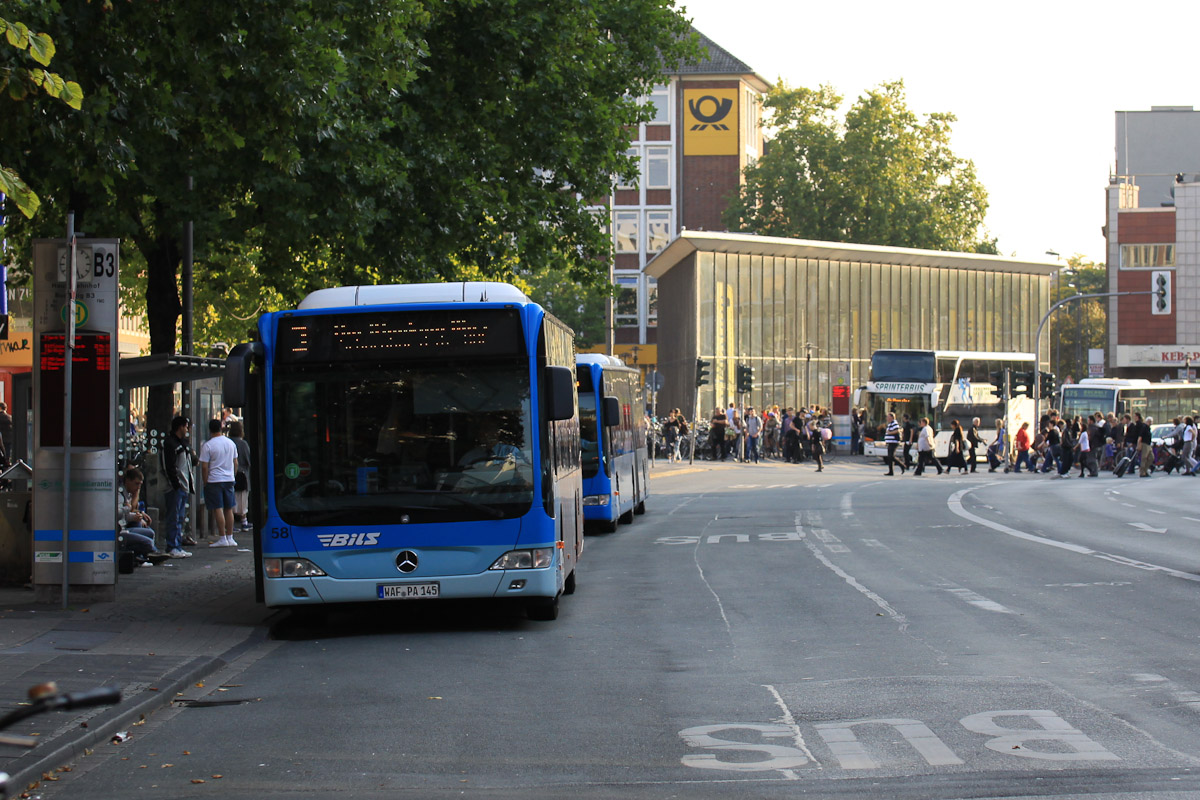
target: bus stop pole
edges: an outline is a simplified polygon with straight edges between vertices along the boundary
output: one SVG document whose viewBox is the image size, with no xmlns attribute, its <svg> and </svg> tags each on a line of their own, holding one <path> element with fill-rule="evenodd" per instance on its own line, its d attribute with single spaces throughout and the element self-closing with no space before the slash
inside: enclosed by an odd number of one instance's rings
<svg viewBox="0 0 1200 800">
<path fill-rule="evenodd" d="M 1153 291 L 1133 291 L 1102 293 L 1076 294 L 1059 301 L 1050 307 L 1041 320 L 1037 329 L 1034 342 L 1035 366 L 1035 375 L 1032 381 L 1032 395 L 1034 402 L 1034 416 L 1040 419 L 1040 346 L 1041 336 L 1045 325 L 1055 310 L 1068 303 L 1085 299 L 1138 295 L 1152 295 L 1157 293 Z"/>
<path fill-rule="evenodd" d="M 73 404 L 72 390 L 73 374 L 73 356 L 75 347 L 77 271 L 77 242 L 74 226 L 74 213 L 69 211 L 68 218 L 69 262 L 68 267 L 68 293 L 65 307 L 66 329 L 64 340 L 64 360 L 63 379 L 64 383 L 63 412 L 63 455 L 62 582 L 62 607 L 65 611 L 69 606 L 70 560 L 70 528 L 72 444 L 71 440 Z"/>
</svg>

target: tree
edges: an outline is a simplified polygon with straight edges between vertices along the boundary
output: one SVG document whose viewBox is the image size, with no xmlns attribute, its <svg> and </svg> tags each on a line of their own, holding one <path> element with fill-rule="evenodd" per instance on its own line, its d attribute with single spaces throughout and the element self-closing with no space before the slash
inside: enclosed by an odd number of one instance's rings
<svg viewBox="0 0 1200 800">
<path fill-rule="evenodd" d="M 987 207 L 986 191 L 977 180 L 973 163 L 955 155 L 950 148 L 952 114 L 936 113 L 921 119 L 907 107 L 902 82 L 884 83 L 863 95 L 849 108 L 843 121 L 837 116 L 843 100 L 830 86 L 791 88 L 781 82 L 763 100 L 769 115 L 763 124 L 778 131 L 759 160 L 745 169 L 745 184 L 723 215 L 730 229 L 775 236 L 942 250 L 997 253 L 995 240 L 986 238 L 982 228 Z"/>
<path fill-rule="evenodd" d="M 569 274 L 561 270 L 545 269 L 518 277 L 528 295 L 575 331 L 575 343 L 577 348 L 582 349 L 605 343 L 608 326 L 608 305 L 612 296 L 612 286 L 606 282 L 602 285 L 580 283 L 572 279 Z"/>
<path fill-rule="evenodd" d="M 1088 349 L 1106 349 L 1107 335 L 1107 302 L 1104 298 L 1073 301 L 1056 310 L 1048 325 L 1052 344 L 1051 352 L 1052 370 L 1061 381 L 1071 378 L 1077 381 L 1088 376 Z M 1076 294 L 1097 294 L 1108 292 L 1107 272 L 1104 264 L 1092 262 L 1077 254 L 1069 258 L 1067 266 L 1056 275 L 1052 283 L 1051 304 Z"/>
<path fill-rule="evenodd" d="M 13 62 L 10 50 L 0 60 L 0 92 L 6 92 L 11 100 L 22 101 L 40 90 L 51 97 L 61 100 L 73 109 L 80 109 L 82 101 L 82 91 L 78 83 L 65 80 L 59 75 L 44 68 L 49 66 L 56 52 L 54 41 L 47 33 L 33 32 L 23 23 L 0 18 L 0 29 L 5 41 L 23 57 L 27 55 L 40 66 L 31 68 Z M 15 170 L 6 167 L 0 162 L 0 197 L 8 196 L 26 218 L 33 217 L 40 205 L 40 199 Z"/>
<path fill-rule="evenodd" d="M 588 211 L 586 198 L 608 195 L 612 176 L 637 169 L 625 154 L 630 128 L 650 114 L 638 101 L 660 77 L 661 64 L 695 56 L 696 46 L 669 0 L 634 0 L 582 5 L 573 0 L 528 4 L 507 0 L 362 0 L 353 4 L 282 0 L 265 13 L 259 1 L 98 4 L 80 0 L 54 0 L 30 9 L 72 56 L 72 75 L 88 95 L 78 119 L 48 110 L 0 117 L 0 163 L 18 162 L 47 186 L 48 205 L 56 212 L 76 211 L 79 229 L 123 238 L 143 265 L 152 353 L 175 352 L 178 342 L 180 235 L 185 219 L 194 221 L 197 260 L 198 312 L 250 317 L 264 299 L 290 304 L 312 289 L 335 284 L 447 279 L 470 266 L 491 277 L 511 276 L 514 263 L 564 269 L 577 282 L 603 283 L 609 240 Z M 51 213 L 47 222 L 10 226 L 10 239 L 56 235 L 62 223 Z"/>
</svg>

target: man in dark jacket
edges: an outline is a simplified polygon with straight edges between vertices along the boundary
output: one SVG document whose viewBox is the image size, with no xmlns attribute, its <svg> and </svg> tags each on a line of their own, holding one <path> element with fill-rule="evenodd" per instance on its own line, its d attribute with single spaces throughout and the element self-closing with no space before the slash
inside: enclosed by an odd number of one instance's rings
<svg viewBox="0 0 1200 800">
<path fill-rule="evenodd" d="M 183 549 L 183 528 L 192 494 L 195 489 L 192 452 L 190 445 L 190 421 L 187 417 L 177 416 L 172 420 L 170 433 L 165 437 L 161 453 L 162 471 L 170 487 L 166 493 L 166 519 L 165 542 L 169 556 L 176 558 L 190 557 L 191 553 Z"/>
<path fill-rule="evenodd" d="M 1141 412 L 1134 412 L 1134 419 L 1132 423 L 1127 429 L 1125 435 L 1126 442 L 1133 444 L 1140 456 L 1139 477 L 1149 477 L 1149 471 L 1153 463 L 1152 446 L 1151 440 L 1152 436 L 1150 425 L 1144 420 Z"/>
</svg>

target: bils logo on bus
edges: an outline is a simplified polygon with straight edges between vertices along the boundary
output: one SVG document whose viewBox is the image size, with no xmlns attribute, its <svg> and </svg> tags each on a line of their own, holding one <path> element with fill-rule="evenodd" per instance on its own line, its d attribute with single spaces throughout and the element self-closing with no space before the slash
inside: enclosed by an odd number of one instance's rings
<svg viewBox="0 0 1200 800">
<path fill-rule="evenodd" d="M 317 536 L 322 546 L 328 548 L 358 546 L 373 546 L 379 543 L 380 532 L 371 532 L 367 533 L 347 534 L 318 534 Z"/>
</svg>

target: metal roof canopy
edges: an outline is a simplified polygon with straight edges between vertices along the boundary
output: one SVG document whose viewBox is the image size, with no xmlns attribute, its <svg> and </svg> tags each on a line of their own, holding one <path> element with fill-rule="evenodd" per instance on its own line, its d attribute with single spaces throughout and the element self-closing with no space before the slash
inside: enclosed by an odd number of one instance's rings
<svg viewBox="0 0 1200 800">
<path fill-rule="evenodd" d="M 121 359 L 118 362 L 118 378 L 119 388 L 127 390 L 134 388 L 166 385 L 223 376 L 225 365 L 225 359 L 173 354 L 155 354 L 147 356 Z"/>
<path fill-rule="evenodd" d="M 761 236 L 754 234 L 694 231 L 685 230 L 646 265 L 645 274 L 658 278 L 695 252 L 733 253 L 737 254 L 957 269 L 968 269 L 1051 275 L 1065 266 L 1057 263 L 1020 260 L 993 255 L 843 243 Z"/>
</svg>

